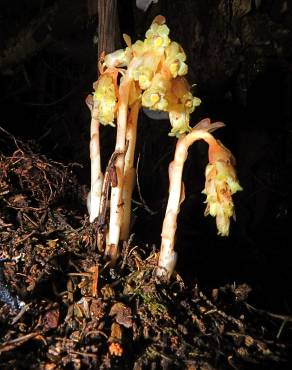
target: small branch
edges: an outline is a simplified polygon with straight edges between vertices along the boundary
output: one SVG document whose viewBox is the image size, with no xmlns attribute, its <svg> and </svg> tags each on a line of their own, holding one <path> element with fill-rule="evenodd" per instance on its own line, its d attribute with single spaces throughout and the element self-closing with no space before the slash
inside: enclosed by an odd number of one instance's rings
<svg viewBox="0 0 292 370">
<path fill-rule="evenodd" d="M 258 309 L 247 303 L 245 303 L 247 309 L 254 311 L 261 314 L 270 316 L 270 317 L 292 323 L 292 316 L 277 314 L 270 312 L 264 310 Z"/>
<path fill-rule="evenodd" d="M 117 176 L 116 172 L 115 163 L 118 157 L 119 156 L 124 154 L 124 152 L 115 151 L 112 155 L 108 163 L 105 173 L 103 185 L 101 195 L 99 211 L 98 217 L 97 228 L 97 232 L 98 248 L 102 251 L 106 240 L 107 214 L 108 209 L 109 193 L 110 187 L 116 187 L 118 183 L 117 180 Z"/>
<path fill-rule="evenodd" d="M 158 214 L 159 211 L 155 211 L 151 210 L 144 199 L 142 195 L 141 190 L 139 179 L 138 172 L 140 161 L 140 156 L 139 154 L 137 161 L 137 168 L 136 181 L 138 194 L 141 202 L 135 201 L 137 200 L 132 200 L 133 203 L 143 208 L 152 216 Z"/>
<path fill-rule="evenodd" d="M 39 332 L 35 332 L 28 334 L 6 342 L 0 345 L 0 354 L 4 353 L 2 352 L 7 352 L 12 350 L 27 342 L 28 341 L 33 338 L 40 337 L 45 343 L 45 339 L 41 336 Z"/>
</svg>

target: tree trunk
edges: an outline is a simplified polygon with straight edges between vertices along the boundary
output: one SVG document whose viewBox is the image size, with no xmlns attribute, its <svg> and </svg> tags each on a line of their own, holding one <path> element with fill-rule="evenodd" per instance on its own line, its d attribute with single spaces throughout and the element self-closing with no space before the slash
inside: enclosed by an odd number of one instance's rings
<svg viewBox="0 0 292 370">
<path fill-rule="evenodd" d="M 102 52 L 108 53 L 112 52 L 116 49 L 119 44 L 120 36 L 119 23 L 117 7 L 117 0 L 97 0 L 98 6 L 98 59 Z"/>
</svg>

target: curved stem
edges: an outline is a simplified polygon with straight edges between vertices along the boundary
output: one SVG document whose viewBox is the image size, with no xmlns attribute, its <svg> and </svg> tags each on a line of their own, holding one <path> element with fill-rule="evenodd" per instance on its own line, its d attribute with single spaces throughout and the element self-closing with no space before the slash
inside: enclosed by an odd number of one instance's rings
<svg viewBox="0 0 292 370">
<path fill-rule="evenodd" d="M 177 217 L 180 210 L 180 203 L 184 200 L 183 191 L 183 186 L 182 177 L 184 164 L 187 158 L 189 147 L 196 141 L 202 139 L 210 145 L 216 144 L 215 138 L 207 132 L 208 128 L 206 129 L 195 129 L 187 135 L 181 137 L 177 142 L 174 159 L 169 166 L 169 195 L 165 217 L 163 223 L 161 238 L 161 245 L 157 271 L 157 275 L 169 278 L 173 271 L 176 261 L 176 254 L 174 250 L 175 236 L 177 225 Z"/>
</svg>

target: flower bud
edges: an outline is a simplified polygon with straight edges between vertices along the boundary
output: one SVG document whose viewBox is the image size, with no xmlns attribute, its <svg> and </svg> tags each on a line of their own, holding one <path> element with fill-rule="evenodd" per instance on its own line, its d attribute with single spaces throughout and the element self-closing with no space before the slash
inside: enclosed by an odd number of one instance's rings
<svg viewBox="0 0 292 370">
<path fill-rule="evenodd" d="M 191 131 L 191 127 L 189 125 L 190 116 L 188 112 L 187 113 L 182 104 L 172 107 L 172 110 L 169 111 L 169 117 L 172 128 L 171 133 L 170 131 L 169 136 L 174 136 L 179 137 L 183 134 Z"/>
<path fill-rule="evenodd" d="M 131 49 L 128 47 L 125 49 L 120 49 L 108 54 L 104 57 L 104 63 L 107 68 L 120 67 L 127 67 L 131 59 L 132 55 Z"/>
</svg>

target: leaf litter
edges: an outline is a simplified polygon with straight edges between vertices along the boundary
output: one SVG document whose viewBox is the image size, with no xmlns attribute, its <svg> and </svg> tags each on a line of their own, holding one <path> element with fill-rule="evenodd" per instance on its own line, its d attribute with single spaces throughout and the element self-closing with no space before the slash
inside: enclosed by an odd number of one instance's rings
<svg viewBox="0 0 292 370">
<path fill-rule="evenodd" d="M 136 245 L 131 240 L 124 244 L 116 266 L 110 266 L 96 246 L 96 224 L 90 224 L 84 208 L 84 193 L 73 173 L 72 168 L 50 160 L 34 151 L 27 145 L 4 133 L 5 139 L 1 139 L 0 178 L 0 324 L 0 369 L 41 369 L 45 370 L 62 369 L 202 369 L 289 369 L 289 353 L 291 346 L 291 327 L 292 317 L 273 314 L 253 307 L 247 302 L 251 288 L 245 284 L 232 284 L 214 288 L 209 292 L 203 292 L 198 284 L 188 287 L 177 273 L 167 285 L 156 278 L 154 272 L 158 257 L 157 249 L 153 247 Z"/>
</svg>

